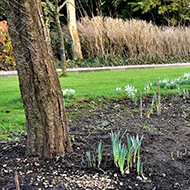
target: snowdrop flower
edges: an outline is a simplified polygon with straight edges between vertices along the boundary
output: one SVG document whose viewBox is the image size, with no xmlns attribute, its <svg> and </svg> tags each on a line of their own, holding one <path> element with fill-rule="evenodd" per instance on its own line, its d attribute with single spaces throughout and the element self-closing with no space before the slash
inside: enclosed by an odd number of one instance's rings
<svg viewBox="0 0 190 190">
<path fill-rule="evenodd" d="M 168 79 L 162 79 L 164 80 L 160 82 L 164 83 L 167 83 L 168 81 Z"/>
<path fill-rule="evenodd" d="M 65 94 L 70 90 L 66 89 L 61 91 L 64 93 L 62 94 Z"/>
<path fill-rule="evenodd" d="M 62 90 L 63 94 L 64 95 L 68 93 L 66 92 L 71 93 L 75 93 L 75 90 L 71 89 L 64 89 L 66 90 Z"/>
<path fill-rule="evenodd" d="M 190 75 L 189 73 L 184 73 L 184 77 L 189 77 Z"/>
<path fill-rule="evenodd" d="M 121 89 L 121 87 L 117 87 L 116 90 L 116 91 L 120 91 Z"/>
<path fill-rule="evenodd" d="M 75 90 L 74 89 L 70 89 L 69 92 L 71 93 L 75 93 Z"/>
</svg>

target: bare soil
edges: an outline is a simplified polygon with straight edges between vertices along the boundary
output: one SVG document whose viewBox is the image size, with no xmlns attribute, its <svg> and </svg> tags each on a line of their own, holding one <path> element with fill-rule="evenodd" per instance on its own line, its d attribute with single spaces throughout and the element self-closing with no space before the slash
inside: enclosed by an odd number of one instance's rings
<svg viewBox="0 0 190 190">
<path fill-rule="evenodd" d="M 162 105 L 161 116 L 157 116 L 156 108 L 154 106 L 154 113 L 147 119 L 147 110 L 151 103 L 151 97 L 143 98 L 143 117 L 140 117 L 139 102 L 136 103 L 126 98 L 109 100 L 104 99 L 98 100 L 84 100 L 80 102 L 71 104 L 66 110 L 68 117 L 68 123 L 73 142 L 73 153 L 63 158 L 59 157 L 51 159 L 25 156 L 26 144 L 26 136 L 21 136 L 20 142 L 0 142 L 0 188 L 5 190 L 16 189 L 14 179 L 17 170 L 20 189 L 53 189 L 62 190 L 76 189 L 86 190 L 111 189 L 154 190 L 190 190 L 190 99 L 184 99 L 181 97 L 170 97 L 162 98 Z M 126 129 L 128 135 L 133 136 L 137 134 L 144 137 L 142 142 L 141 155 L 146 180 L 137 178 L 136 166 L 134 165 L 128 174 L 121 176 L 119 169 L 114 164 L 113 160 L 112 145 L 110 135 L 111 130 L 124 132 Z M 99 169 L 97 166 L 89 168 L 86 158 L 86 152 L 88 151 L 97 156 L 98 143 L 102 139 L 103 154 L 103 158 Z M 123 143 L 126 143 L 126 135 L 123 139 Z"/>
</svg>

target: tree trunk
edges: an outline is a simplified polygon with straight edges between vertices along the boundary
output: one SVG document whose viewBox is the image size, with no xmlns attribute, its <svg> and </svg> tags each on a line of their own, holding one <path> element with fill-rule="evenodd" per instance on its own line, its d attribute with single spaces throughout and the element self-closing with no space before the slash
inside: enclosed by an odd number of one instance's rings
<svg viewBox="0 0 190 190">
<path fill-rule="evenodd" d="M 42 12 L 41 0 L 3 0 L 5 13 L 8 20 L 9 32 L 11 38 L 15 56 L 19 78 L 20 88 L 25 110 L 27 131 L 27 155 L 37 156 L 50 158 L 54 156 L 64 156 L 67 154 L 72 152 L 72 148 L 70 138 L 69 131 L 66 120 L 62 91 L 57 72 L 55 67 L 50 43 Z"/>
<path fill-rule="evenodd" d="M 69 0 L 67 4 L 67 11 L 68 25 L 71 38 L 72 42 L 73 57 L 74 61 L 76 59 L 83 59 L 81 48 L 80 40 L 79 37 L 77 29 L 76 20 L 75 3 L 75 1 L 73 0 Z"/>
</svg>

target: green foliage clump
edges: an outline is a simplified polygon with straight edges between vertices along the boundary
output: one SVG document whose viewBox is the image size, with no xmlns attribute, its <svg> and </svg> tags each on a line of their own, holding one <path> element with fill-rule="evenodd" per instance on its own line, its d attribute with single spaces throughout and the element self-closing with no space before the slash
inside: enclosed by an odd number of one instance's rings
<svg viewBox="0 0 190 190">
<path fill-rule="evenodd" d="M 132 168 L 132 164 L 137 164 L 137 171 L 138 170 L 139 172 L 140 159 L 140 149 L 143 136 L 142 136 L 140 140 L 138 133 L 136 137 L 132 136 L 134 137 L 127 136 L 127 148 L 124 143 L 123 145 L 122 143 L 122 139 L 124 136 L 126 132 L 126 130 L 121 136 L 119 131 L 118 133 L 111 131 L 110 135 L 111 137 L 113 150 L 114 162 L 117 168 L 118 167 L 119 167 L 122 175 L 124 175 L 124 173 L 128 173 L 127 174 L 130 172 L 130 168 Z M 127 162 L 127 166 L 126 169 L 124 169 L 125 161 Z M 137 163 L 136 162 L 136 157 L 137 159 Z M 138 175 L 139 175 L 139 173 L 138 171 Z"/>
</svg>

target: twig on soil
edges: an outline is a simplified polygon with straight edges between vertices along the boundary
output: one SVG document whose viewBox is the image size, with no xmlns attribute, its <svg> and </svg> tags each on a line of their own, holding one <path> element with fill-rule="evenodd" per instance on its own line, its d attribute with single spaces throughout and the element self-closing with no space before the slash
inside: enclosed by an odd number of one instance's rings
<svg viewBox="0 0 190 190">
<path fill-rule="evenodd" d="M 89 135 L 84 138 L 84 140 L 90 137 L 91 133 L 89 133 Z"/>
<path fill-rule="evenodd" d="M 98 166 L 98 169 L 104 173 L 104 175 L 106 175 L 108 171 L 105 171 Z"/>
<path fill-rule="evenodd" d="M 15 179 L 14 177 L 15 181 L 16 190 L 20 190 L 20 188 L 19 184 L 17 170 L 15 173 Z"/>
</svg>

